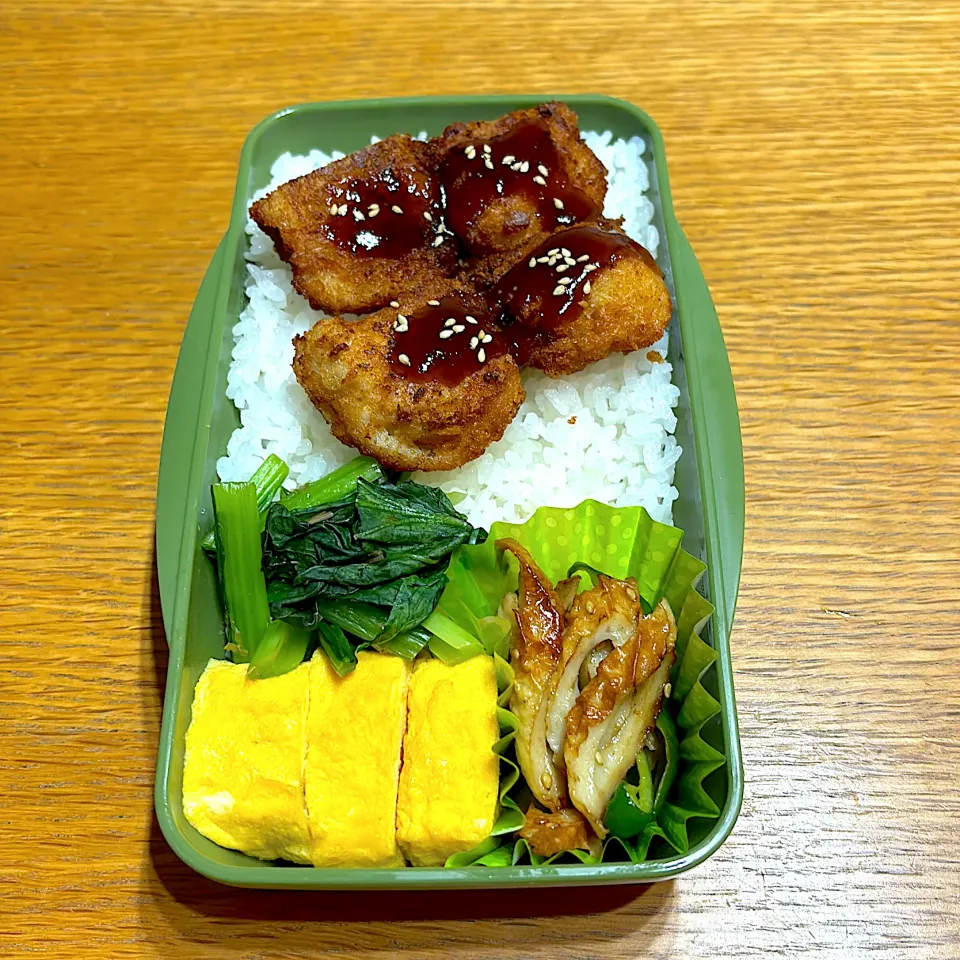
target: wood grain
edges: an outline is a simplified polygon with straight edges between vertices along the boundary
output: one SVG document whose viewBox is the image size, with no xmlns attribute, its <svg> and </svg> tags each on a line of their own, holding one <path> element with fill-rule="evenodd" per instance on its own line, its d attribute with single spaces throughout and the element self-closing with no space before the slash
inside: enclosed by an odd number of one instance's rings
<svg viewBox="0 0 960 960">
<path fill-rule="evenodd" d="M 4 449 L 0 505 L 0 601 L 4 672 L 0 693 L 0 952 L 4 957 L 137 958 L 369 956 L 936 958 L 960 958 L 960 803 L 955 782 L 960 765 L 960 550 L 960 257 L 960 9 L 945 0 L 856 2 L 488 3 L 181 1 L 135 4 L 98 0 L 7 1 L 0 8 L 0 211 L 7 244 L 0 266 L 0 432 Z M 151 796 L 165 657 L 152 553 L 154 486 L 168 388 L 191 299 L 226 223 L 239 147 L 249 127 L 275 108 L 306 99 L 504 91 L 612 93 L 644 106 L 663 128 L 678 213 L 715 295 L 737 385 L 746 455 L 747 529 L 742 587 L 733 643 L 747 781 L 744 809 L 731 839 L 710 861 L 676 881 L 651 887 L 511 894 L 318 896 L 231 891 L 200 880 L 171 855 L 153 822 Z"/>
</svg>

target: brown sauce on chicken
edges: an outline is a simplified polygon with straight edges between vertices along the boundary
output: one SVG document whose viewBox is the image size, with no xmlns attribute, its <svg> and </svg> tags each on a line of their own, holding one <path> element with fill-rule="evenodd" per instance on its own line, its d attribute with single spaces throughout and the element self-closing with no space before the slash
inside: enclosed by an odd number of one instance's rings
<svg viewBox="0 0 960 960">
<path fill-rule="evenodd" d="M 494 322 L 491 314 L 468 304 L 459 296 L 450 294 L 427 303 L 424 307 L 408 315 L 397 312 L 389 360 L 392 372 L 414 382 L 438 381 L 447 386 L 456 386 L 471 374 L 481 370 L 490 361 L 509 352 L 507 341 Z"/>
<path fill-rule="evenodd" d="M 579 315 L 596 279 L 602 272 L 624 258 L 649 256 L 645 250 L 625 235 L 596 225 L 578 225 L 556 234 L 545 241 L 527 257 L 510 269 L 490 292 L 495 311 L 513 346 L 514 354 L 522 365 L 532 345 L 545 340 Z"/>
<path fill-rule="evenodd" d="M 342 251 L 363 258 L 371 257 L 401 259 L 412 251 L 429 244 L 454 243 L 453 239 L 442 230 L 442 209 L 439 203 L 433 202 L 425 189 L 418 189 L 414 184 L 401 181 L 389 166 L 374 175 L 348 178 L 329 184 L 327 190 L 329 217 L 322 228 Z"/>
<path fill-rule="evenodd" d="M 492 201 L 505 197 L 521 196 L 534 206 L 547 232 L 578 222 L 598 212 L 595 203 L 584 193 L 569 182 L 549 131 L 542 121 L 534 120 L 516 126 L 508 132 L 484 141 L 468 144 L 449 154 L 441 170 L 441 180 L 446 195 L 448 224 L 455 233 L 466 235 Z"/>
</svg>

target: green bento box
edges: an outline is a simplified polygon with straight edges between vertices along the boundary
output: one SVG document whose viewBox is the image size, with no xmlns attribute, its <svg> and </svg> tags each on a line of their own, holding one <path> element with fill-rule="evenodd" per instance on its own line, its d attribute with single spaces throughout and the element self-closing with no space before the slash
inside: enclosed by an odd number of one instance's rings
<svg viewBox="0 0 960 960">
<path fill-rule="evenodd" d="M 638 863 L 558 864 L 538 866 L 380 869 L 360 868 L 317 868 L 262 862 L 215 845 L 186 823 L 181 802 L 184 744 L 194 686 L 209 658 L 223 656 L 223 635 L 215 569 L 202 550 L 200 533 L 211 526 L 211 484 L 216 481 L 216 463 L 240 417 L 225 392 L 234 324 L 244 303 L 247 204 L 254 191 L 269 183 L 271 165 L 282 152 L 307 153 L 311 149 L 351 151 L 369 144 L 371 135 L 426 131 L 435 136 L 450 122 L 490 119 L 552 98 L 506 95 L 481 97 L 437 97 L 306 104 L 278 112 L 257 125 L 243 146 L 229 227 L 207 270 L 183 337 L 167 410 L 158 480 L 156 527 L 157 564 L 164 623 L 170 648 L 155 790 L 156 813 L 165 838 L 179 857 L 200 874 L 226 884 L 257 888 L 322 889 L 455 889 L 649 882 L 673 877 L 710 857 L 730 834 L 742 804 L 743 780 L 729 645 L 741 565 L 744 513 L 742 448 L 734 388 L 717 314 L 694 255 L 674 216 L 661 134 L 647 114 L 627 102 L 601 96 L 556 96 L 579 114 L 582 129 L 612 131 L 615 137 L 641 136 L 652 159 L 650 198 L 655 207 L 654 224 L 665 239 L 658 258 L 675 302 L 669 358 L 680 395 L 676 436 L 684 451 L 676 469 L 674 523 L 685 531 L 684 548 L 708 564 L 707 582 L 700 587 L 717 608 L 702 636 L 717 652 L 716 666 L 702 681 L 722 707 L 703 735 L 724 753 L 727 762 L 703 783 L 720 812 L 716 819 L 691 825 L 689 852 Z"/>
</svg>

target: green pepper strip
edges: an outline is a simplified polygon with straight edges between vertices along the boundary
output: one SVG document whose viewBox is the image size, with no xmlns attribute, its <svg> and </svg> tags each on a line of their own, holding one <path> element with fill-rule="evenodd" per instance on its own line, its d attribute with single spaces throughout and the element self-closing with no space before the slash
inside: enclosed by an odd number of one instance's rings
<svg viewBox="0 0 960 960">
<path fill-rule="evenodd" d="M 665 752 L 665 762 L 663 771 L 654 789 L 652 772 L 645 752 L 641 750 L 636 759 L 638 785 L 621 782 L 610 803 L 605 817 L 605 823 L 613 836 L 623 839 L 629 839 L 639 835 L 654 822 L 664 804 L 676 777 L 679 766 L 679 741 L 674 721 L 665 704 L 658 716 L 656 725 L 664 740 Z"/>
</svg>

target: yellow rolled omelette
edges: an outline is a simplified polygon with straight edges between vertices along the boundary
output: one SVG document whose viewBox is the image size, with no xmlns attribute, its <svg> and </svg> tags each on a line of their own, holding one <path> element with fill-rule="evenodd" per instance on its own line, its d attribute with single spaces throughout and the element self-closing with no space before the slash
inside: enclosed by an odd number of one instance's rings
<svg viewBox="0 0 960 960">
<path fill-rule="evenodd" d="M 397 840 L 404 855 L 414 866 L 440 866 L 452 854 L 471 849 L 490 835 L 496 813 L 499 777 L 498 760 L 492 749 L 499 735 L 496 714 L 497 687 L 492 657 L 479 656 L 451 667 L 436 659 L 418 661 L 410 682 L 407 723 L 397 809 Z"/>
<path fill-rule="evenodd" d="M 246 665 L 211 659 L 196 686 L 190 725 L 186 734 L 183 786 L 183 810 L 188 821 L 203 835 L 218 844 L 265 860 L 284 859 L 299 863 L 310 863 L 310 836 L 303 802 L 302 773 L 306 740 L 307 694 L 310 665 L 306 663 L 280 677 L 248 681 Z"/>
<path fill-rule="evenodd" d="M 406 721 L 410 662 L 388 654 L 360 652 L 355 670 L 341 679 L 324 656 L 318 653 L 310 663 L 310 705 L 307 720 L 307 747 L 304 784 L 312 863 L 319 867 L 352 866 L 403 867 L 404 861 L 397 844 L 395 828 L 402 739 Z"/>
</svg>

